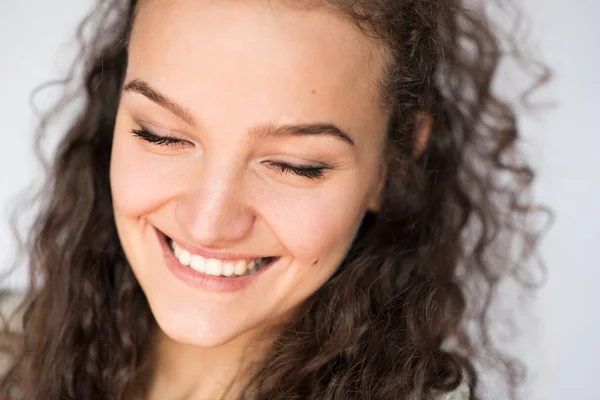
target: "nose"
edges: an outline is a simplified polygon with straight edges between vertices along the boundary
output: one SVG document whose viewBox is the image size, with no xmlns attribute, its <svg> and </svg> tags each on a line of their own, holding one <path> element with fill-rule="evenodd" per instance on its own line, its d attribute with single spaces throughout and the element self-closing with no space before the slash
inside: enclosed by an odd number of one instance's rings
<svg viewBox="0 0 600 400">
<path fill-rule="evenodd" d="M 214 168 L 205 168 L 194 180 L 194 184 L 178 199 L 175 210 L 177 222 L 190 241 L 206 247 L 226 247 L 246 236 L 252 228 L 255 216 L 248 204 L 246 195 L 243 190 L 242 173 L 235 173 L 231 167 L 225 168 L 221 165 Z"/>
</svg>

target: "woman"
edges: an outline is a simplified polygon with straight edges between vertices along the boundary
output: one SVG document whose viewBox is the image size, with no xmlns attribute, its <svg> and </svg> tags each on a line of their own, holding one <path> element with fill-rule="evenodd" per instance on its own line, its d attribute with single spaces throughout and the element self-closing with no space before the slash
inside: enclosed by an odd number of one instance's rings
<svg viewBox="0 0 600 400">
<path fill-rule="evenodd" d="M 495 97 L 489 88 L 500 56 L 498 41 L 481 15 L 468 11 L 460 1 L 338 1 L 316 2 L 105 0 L 83 23 L 80 34 L 97 27 L 81 55 L 86 62 L 84 107 L 59 146 L 30 243 L 32 284 L 23 302 L 23 333 L 12 337 L 13 358 L 1 384 L 4 398 L 47 399 L 330 399 L 479 398 L 475 365 L 483 353 L 475 339 L 488 333 L 484 317 L 493 284 L 509 269 L 508 261 L 489 251 L 506 240 L 530 236 L 511 225 L 514 218 L 528 214 L 516 200 L 531 178 L 530 169 L 504 159 L 515 155 L 516 130 L 512 111 Z M 510 382 L 515 364 L 503 358 Z M 473 339 L 467 333 L 468 321 L 476 322 Z M 499 178 L 525 186 L 495 184 Z"/>
</svg>

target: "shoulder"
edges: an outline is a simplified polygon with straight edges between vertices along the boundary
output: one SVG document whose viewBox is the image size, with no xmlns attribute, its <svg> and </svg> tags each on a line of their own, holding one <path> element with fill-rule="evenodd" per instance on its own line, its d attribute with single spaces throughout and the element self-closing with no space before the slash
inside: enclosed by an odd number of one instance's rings
<svg viewBox="0 0 600 400">
<path fill-rule="evenodd" d="M 468 374 L 466 372 L 463 374 L 463 378 L 461 382 L 455 389 L 450 392 L 444 392 L 437 390 L 433 390 L 430 397 L 426 397 L 435 400 L 468 400 L 471 398 L 470 381 Z M 417 390 L 409 396 L 410 400 L 417 400 L 422 398 L 422 391 Z"/>
<path fill-rule="evenodd" d="M 463 369 L 463 373 L 461 382 L 454 391 L 444 393 L 436 392 L 433 393 L 433 398 L 436 400 L 466 400 L 470 399 L 470 385 L 471 379 L 469 374 L 466 369 Z"/>
<path fill-rule="evenodd" d="M 17 309 L 25 297 L 25 293 L 13 291 L 10 292 L 6 291 L 0 293 L 0 313 L 3 325 L 1 327 L 3 331 L 5 327 L 4 323 L 8 322 L 8 329 L 11 331 L 21 331 L 22 327 L 23 309 Z"/>
<path fill-rule="evenodd" d="M 0 377 L 2 377 L 10 367 L 13 361 L 13 355 L 10 350 L 15 342 L 23 331 L 23 310 L 17 308 L 25 298 L 25 293 L 17 292 L 5 292 L 0 293 Z"/>
<path fill-rule="evenodd" d="M 465 377 L 457 388 L 451 392 L 434 395 L 435 400 L 468 400 L 470 397 L 470 391 L 468 382 Z"/>
</svg>

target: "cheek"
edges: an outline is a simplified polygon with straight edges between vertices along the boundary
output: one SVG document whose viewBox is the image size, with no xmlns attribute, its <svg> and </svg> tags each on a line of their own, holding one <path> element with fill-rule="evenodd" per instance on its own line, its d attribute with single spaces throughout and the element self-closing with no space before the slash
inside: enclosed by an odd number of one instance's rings
<svg viewBox="0 0 600 400">
<path fill-rule="evenodd" d="M 182 187 L 178 180 L 181 180 L 180 168 L 173 168 L 172 163 L 167 163 L 158 155 L 147 153 L 139 144 L 135 143 L 136 139 L 125 137 L 125 133 L 116 134 L 112 151 L 110 177 L 114 208 L 116 213 L 130 217 L 141 216 L 159 208 L 177 194 L 177 187 Z"/>
<path fill-rule="evenodd" d="M 282 243 L 294 256 L 305 260 L 312 259 L 340 258 L 346 252 L 357 230 L 364 209 L 361 193 L 342 185 L 337 185 L 322 189 L 309 190 L 303 193 L 296 193 L 292 196 L 281 193 L 271 195 L 269 199 L 265 199 L 269 206 L 263 209 L 269 213 L 265 218 Z"/>
</svg>

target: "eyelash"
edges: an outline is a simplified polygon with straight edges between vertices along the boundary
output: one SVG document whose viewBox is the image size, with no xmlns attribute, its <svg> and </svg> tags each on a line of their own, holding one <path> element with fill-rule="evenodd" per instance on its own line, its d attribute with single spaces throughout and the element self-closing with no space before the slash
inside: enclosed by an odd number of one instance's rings
<svg viewBox="0 0 600 400">
<path fill-rule="evenodd" d="M 268 164 L 274 167 L 283 173 L 293 173 L 300 176 L 315 180 L 323 178 L 325 167 L 307 166 L 296 166 L 284 163 L 268 162 Z"/>
<path fill-rule="evenodd" d="M 281 163 L 269 161 L 268 164 L 283 173 L 292 173 L 299 176 L 314 180 L 323 178 L 324 174 L 324 170 L 331 168 L 327 166 L 298 166 L 285 163 Z M 184 146 L 187 142 L 184 140 L 172 137 L 160 136 L 152 133 L 143 128 L 141 129 L 132 129 L 132 134 L 137 137 L 150 143 L 162 146 L 175 147 L 175 148 Z"/>
<path fill-rule="evenodd" d="M 147 130 L 142 128 L 143 129 L 132 129 L 132 134 L 137 137 L 150 143 L 162 146 L 175 147 L 181 147 L 185 145 L 186 141 L 174 137 L 160 136 L 152 133 Z"/>
</svg>

